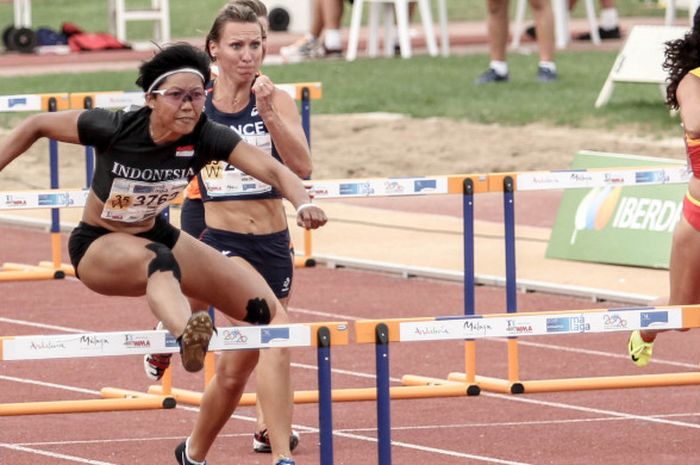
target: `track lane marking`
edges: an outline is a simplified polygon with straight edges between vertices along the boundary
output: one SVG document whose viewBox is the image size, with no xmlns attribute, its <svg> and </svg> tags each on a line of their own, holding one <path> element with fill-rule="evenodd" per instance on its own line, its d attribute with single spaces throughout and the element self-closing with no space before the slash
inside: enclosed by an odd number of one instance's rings
<svg viewBox="0 0 700 465">
<path fill-rule="evenodd" d="M 0 448 L 3 448 L 17 451 L 31 453 L 57 459 L 68 460 L 77 463 L 81 463 L 91 465 L 119 465 L 114 463 L 88 459 L 75 456 L 50 452 L 22 446 L 4 443 L 0 443 Z"/>
<path fill-rule="evenodd" d="M 589 413 L 596 413 L 615 417 L 609 420 L 637 420 L 683 427 L 700 428 L 700 425 L 676 421 L 665 420 L 659 416 L 642 416 L 601 409 L 597 409 L 569 404 L 528 399 L 517 397 L 491 393 L 482 393 L 481 396 L 492 397 L 512 401 L 528 403 Z M 394 446 L 449 456 L 464 458 L 505 465 L 530 465 L 522 462 L 515 462 L 497 458 L 476 455 L 397 441 L 392 441 L 392 446 Z M 14 380 L 56 388 L 60 388 L 82 392 L 99 394 L 99 392 L 51 383 L 47 383 L 26 379 L 0 376 L 0 379 Z M 341 318 L 354 321 L 357 317 L 292 307 L 292 311 L 326 317 Z M 340 437 L 371 442 L 377 442 L 377 438 L 350 433 L 344 430 L 338 430 L 333 432 L 334 437 Z M 368 378 L 376 378 L 376 375 L 348 370 L 342 370 L 343 374 Z M 17 320 L 2 318 L 0 321 L 10 322 L 14 324 L 25 324 L 32 326 L 42 327 L 43 325 Z M 115 465 L 104 462 L 93 461 L 76 457 L 77 463 L 86 463 L 92 465 Z M 301 425 L 294 425 L 295 428 L 303 429 L 310 433 L 317 433 L 318 429 Z M 537 343 L 528 343 L 530 344 L 558 350 L 564 349 L 564 347 Z M 235 414 L 231 418 L 252 422 L 255 418 Z M 82 330 L 54 326 L 53 329 L 63 328 L 62 331 L 71 332 L 82 332 Z M 592 351 L 598 355 L 611 356 L 619 356 L 621 355 L 602 352 Z M 178 406 L 178 408 L 197 412 L 198 408 Z M 295 364 L 299 367 L 317 369 L 317 367 L 301 364 Z M 47 452 L 37 450 L 36 453 L 41 455 L 52 454 Z M 8 444 L 7 448 L 16 448 L 24 446 L 13 446 Z M 392 427 L 392 429 L 401 430 L 403 427 Z M 528 344 L 525 340 L 520 343 Z M 32 449 L 26 450 L 33 453 Z M 493 339 L 499 341 L 505 340 Z"/>
</svg>

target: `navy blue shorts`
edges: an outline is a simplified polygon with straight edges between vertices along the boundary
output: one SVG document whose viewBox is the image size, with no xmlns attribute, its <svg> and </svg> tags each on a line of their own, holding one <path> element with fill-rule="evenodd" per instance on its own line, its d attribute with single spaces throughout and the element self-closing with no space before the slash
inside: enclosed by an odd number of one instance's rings
<svg viewBox="0 0 700 465">
<path fill-rule="evenodd" d="M 185 198 L 182 205 L 180 219 L 181 217 L 181 230 L 191 235 L 196 238 L 199 238 L 206 227 L 205 220 L 205 212 L 203 203 L 201 199 L 193 199 Z"/>
<path fill-rule="evenodd" d="M 215 248 L 228 257 L 241 257 L 253 266 L 263 277 L 278 298 L 286 298 L 290 292 L 293 276 L 293 250 L 290 243 L 290 238 L 288 230 L 262 235 L 236 233 L 210 228 L 206 228 L 202 234 L 201 241 Z"/>
</svg>

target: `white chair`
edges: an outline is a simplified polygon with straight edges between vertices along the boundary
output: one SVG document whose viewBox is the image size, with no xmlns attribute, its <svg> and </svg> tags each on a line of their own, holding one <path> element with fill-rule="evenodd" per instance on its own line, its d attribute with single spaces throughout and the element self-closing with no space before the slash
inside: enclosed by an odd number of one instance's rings
<svg viewBox="0 0 700 465">
<path fill-rule="evenodd" d="M 552 0 L 552 5 L 555 27 L 555 44 L 557 49 L 564 49 L 570 40 L 568 0 Z M 520 47 L 521 37 L 524 32 L 524 23 L 525 9 L 529 0 L 518 0 L 512 38 L 511 47 L 516 48 Z M 593 0 L 585 0 L 585 6 L 590 29 L 590 33 L 592 42 L 597 45 L 601 43 L 595 9 Z"/>
<path fill-rule="evenodd" d="M 153 37 L 155 42 L 162 43 L 170 41 L 170 25 L 169 0 L 151 0 L 151 7 L 138 9 L 126 9 L 126 0 L 109 0 L 110 24 L 110 32 L 116 35 L 117 39 L 123 42 L 127 42 L 126 26 L 128 21 L 153 21 Z"/>
<path fill-rule="evenodd" d="M 412 56 L 411 44 L 409 35 L 408 4 L 413 1 L 418 3 L 423 30 L 428 50 L 431 56 L 438 56 L 438 51 L 434 33 L 431 9 L 429 0 L 354 0 L 346 55 L 346 59 L 350 61 L 356 59 L 358 50 L 360 30 L 364 3 L 370 3 L 369 22 L 368 55 L 376 58 L 378 51 L 378 30 L 383 5 L 384 25 L 384 56 L 394 56 L 395 36 L 397 35 L 402 58 L 408 58 Z M 445 0 L 439 0 L 439 6 L 442 54 L 445 56 L 449 55 L 449 38 L 447 28 L 447 17 Z M 394 25 L 394 16 L 396 20 L 396 29 Z"/>
<path fill-rule="evenodd" d="M 677 4 L 677 0 L 667 0 L 665 10 L 665 25 L 670 26 L 674 24 L 676 19 L 676 8 L 679 7 L 683 8 L 683 6 Z M 692 28 L 694 14 L 700 4 L 700 0 L 686 0 L 683 5 L 688 9 L 689 23 Z"/>
<path fill-rule="evenodd" d="M 24 27 L 31 28 L 31 0 L 14 0 L 13 4 L 14 10 L 14 27 L 19 28 Z"/>
</svg>

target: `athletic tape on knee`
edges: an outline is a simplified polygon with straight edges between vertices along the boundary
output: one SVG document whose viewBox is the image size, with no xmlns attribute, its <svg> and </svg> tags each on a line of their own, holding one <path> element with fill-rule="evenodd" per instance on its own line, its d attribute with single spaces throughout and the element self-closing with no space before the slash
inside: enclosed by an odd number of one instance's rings
<svg viewBox="0 0 700 465">
<path fill-rule="evenodd" d="M 257 297 L 249 300 L 246 309 L 246 315 L 243 321 L 253 324 L 264 325 L 269 324 L 271 319 L 270 309 L 265 299 L 261 299 Z"/>
<path fill-rule="evenodd" d="M 180 268 L 170 248 L 160 243 L 150 243 L 145 247 L 149 250 L 153 251 L 156 255 L 154 259 L 148 264 L 148 274 L 149 278 L 155 271 L 171 271 L 176 279 L 179 281 L 181 280 L 181 273 Z"/>
</svg>

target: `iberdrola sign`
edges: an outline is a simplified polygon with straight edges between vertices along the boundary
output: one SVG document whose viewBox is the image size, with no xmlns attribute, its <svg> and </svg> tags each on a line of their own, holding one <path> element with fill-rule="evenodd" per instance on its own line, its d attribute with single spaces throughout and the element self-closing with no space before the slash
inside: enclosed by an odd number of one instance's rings
<svg viewBox="0 0 700 465">
<path fill-rule="evenodd" d="M 673 230 L 682 213 L 682 201 L 687 189 L 687 184 L 665 184 L 643 185 L 653 181 L 640 179 L 638 185 L 617 185 L 613 178 L 608 184 L 590 189 L 567 189 L 563 195 L 548 245 L 546 257 L 656 268 L 668 268 L 670 250 Z M 685 165 L 685 161 L 643 156 L 581 151 L 575 157 L 572 168 L 577 169 L 662 166 L 672 166 Z"/>
</svg>

